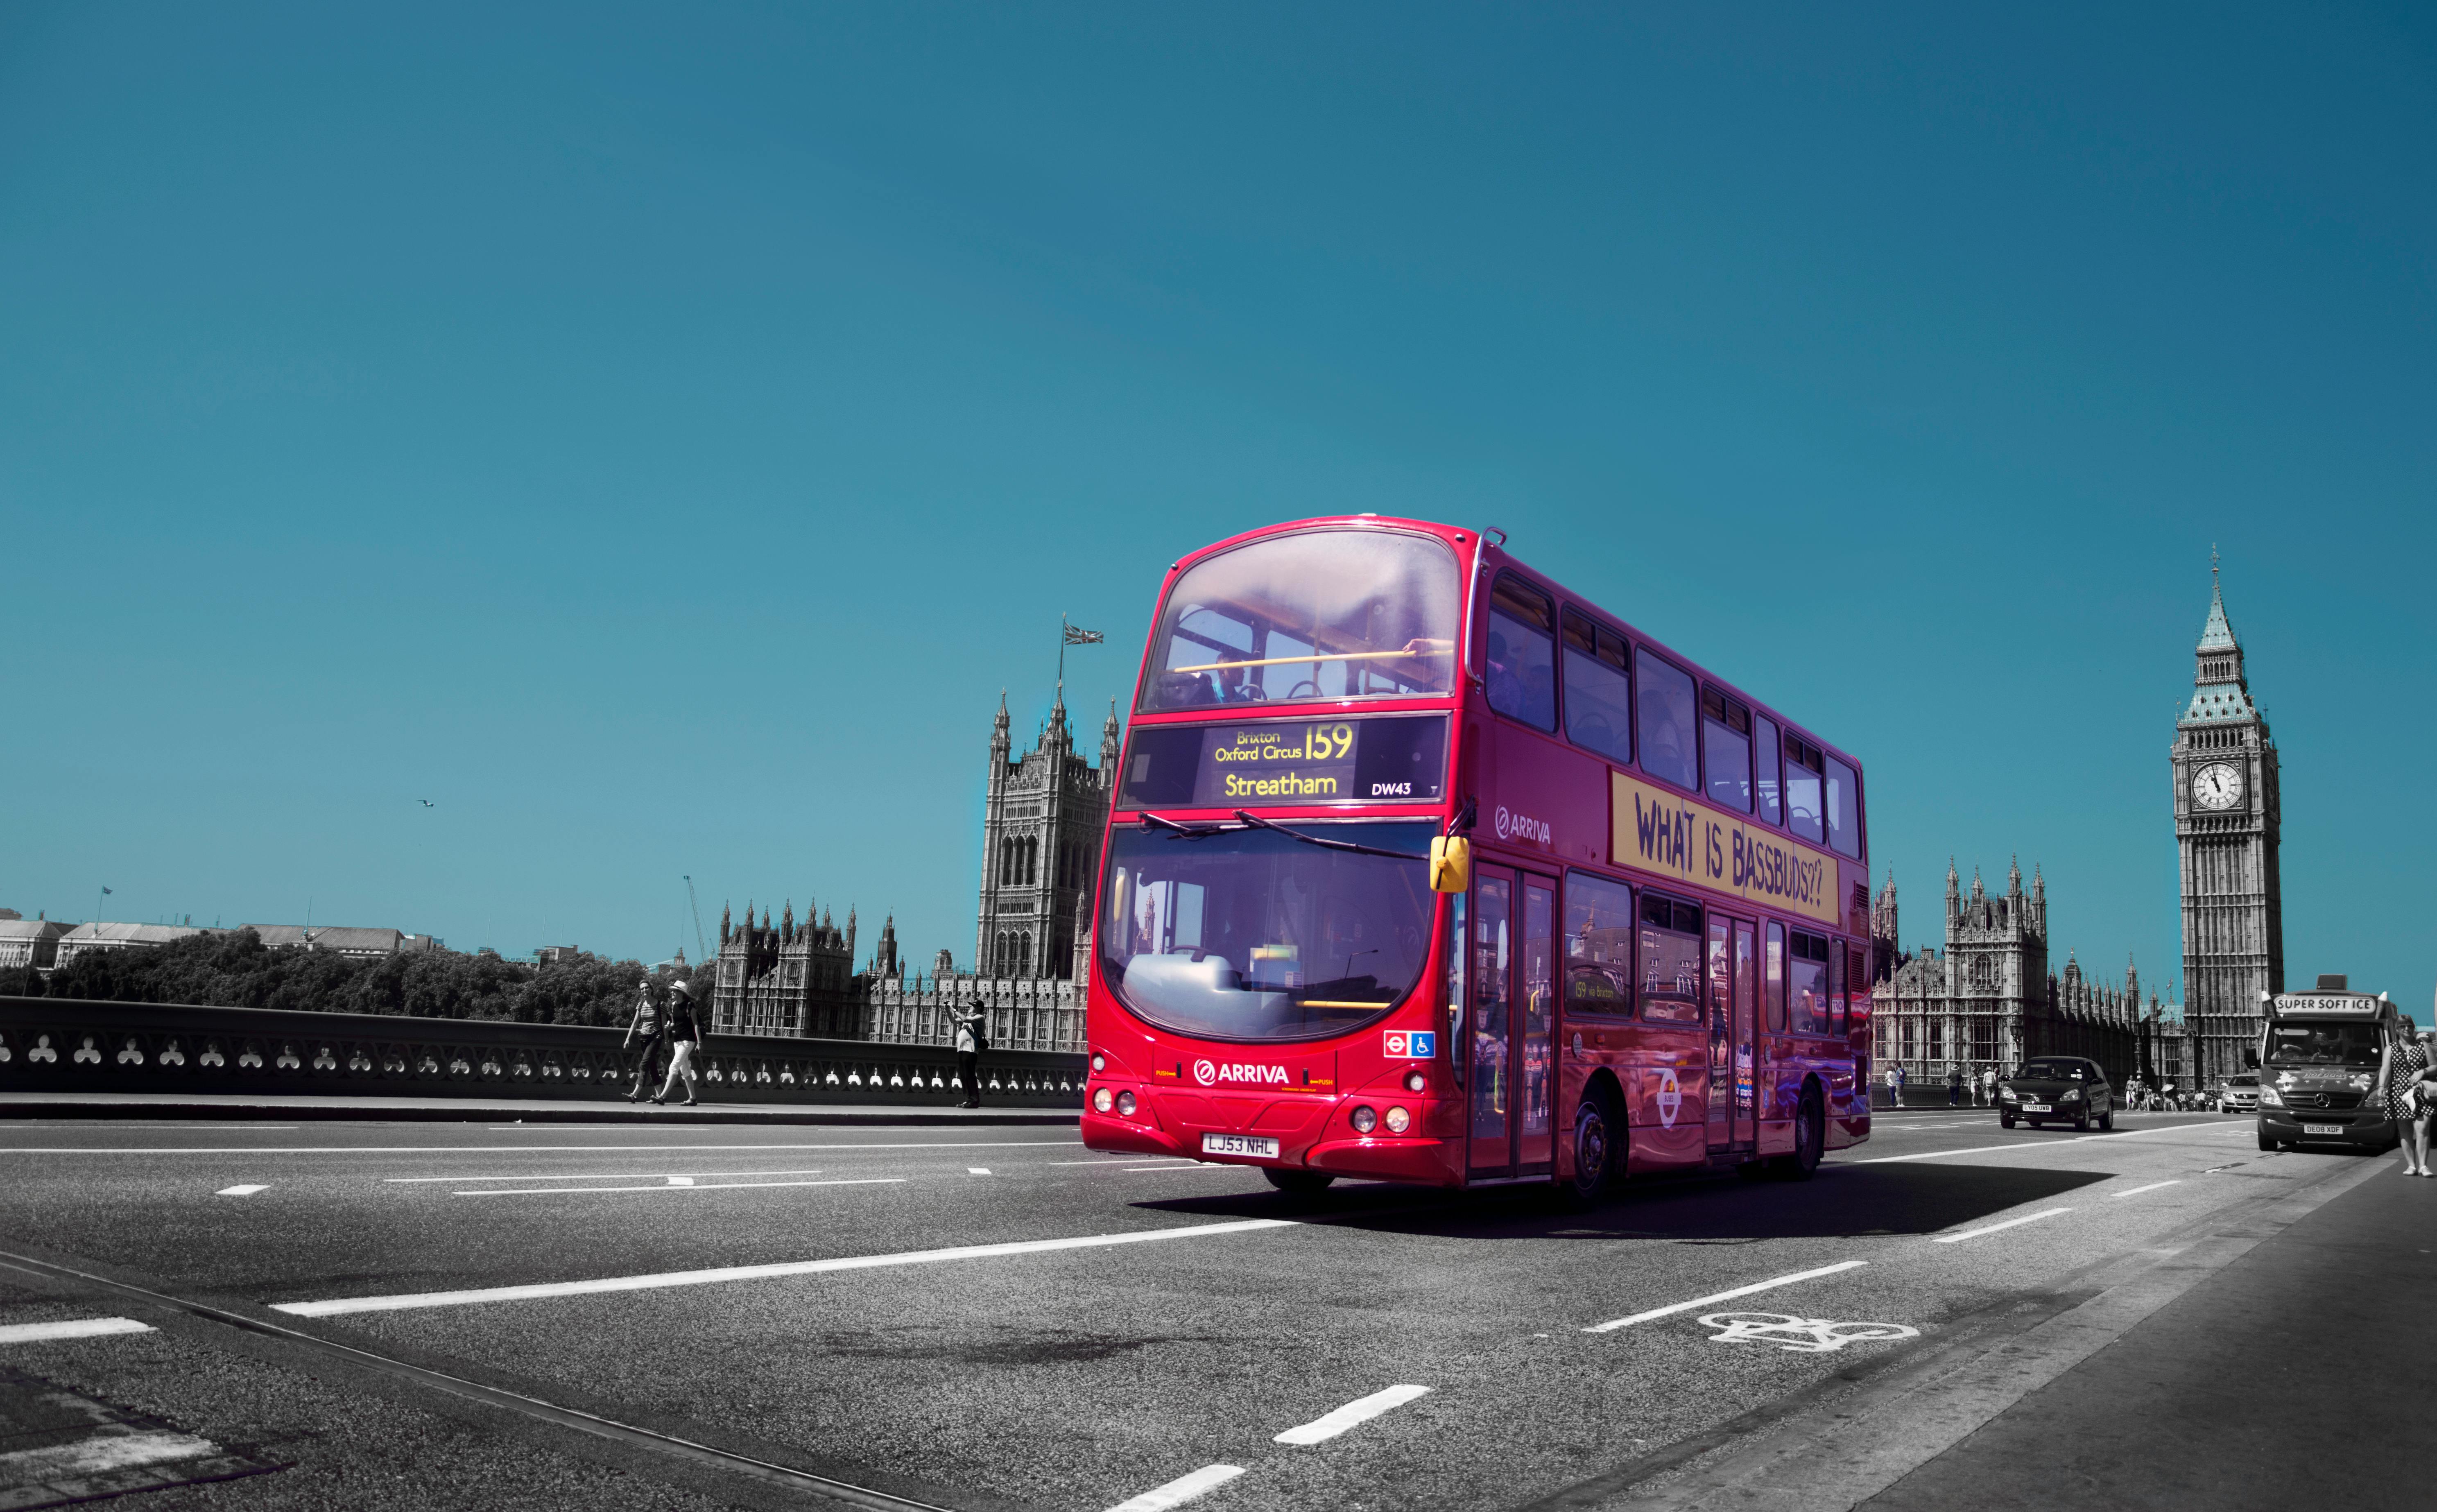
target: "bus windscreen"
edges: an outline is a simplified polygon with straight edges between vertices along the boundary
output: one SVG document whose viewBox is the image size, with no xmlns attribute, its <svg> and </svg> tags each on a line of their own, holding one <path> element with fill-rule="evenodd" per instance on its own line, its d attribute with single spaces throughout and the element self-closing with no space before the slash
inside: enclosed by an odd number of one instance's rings
<svg viewBox="0 0 2437 1512">
<path fill-rule="evenodd" d="M 1192 1035 L 1248 1041 L 1296 1040 L 1345 1032 L 1387 1012 L 1413 988 L 1426 963 L 1435 896 L 1428 886 L 1426 862 L 1331 850 L 1272 828 L 1180 829 L 1119 826 L 1111 832 L 1107 895 L 1098 928 L 1102 976 L 1122 1003 L 1153 1025 Z M 1306 821 L 1295 828 L 1313 836 L 1350 840 L 1377 851 L 1426 853 L 1437 827 L 1428 823 L 1348 824 Z"/>
</svg>

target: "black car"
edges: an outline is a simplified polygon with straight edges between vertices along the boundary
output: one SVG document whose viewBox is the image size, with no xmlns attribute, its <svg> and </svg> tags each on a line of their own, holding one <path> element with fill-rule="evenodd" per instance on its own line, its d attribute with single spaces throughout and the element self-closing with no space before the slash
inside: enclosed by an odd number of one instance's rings
<svg viewBox="0 0 2437 1512">
<path fill-rule="evenodd" d="M 2113 1129 L 2114 1092 L 2098 1064 L 2080 1057 L 2044 1056 L 2029 1060 L 2011 1077 L 2002 1081 L 1999 1099 L 2001 1127 L 2011 1129 L 2020 1118 L 2038 1128 L 2051 1121 L 2070 1121 L 2076 1130 L 2087 1131 L 2095 1122 L 2100 1129 Z"/>
</svg>

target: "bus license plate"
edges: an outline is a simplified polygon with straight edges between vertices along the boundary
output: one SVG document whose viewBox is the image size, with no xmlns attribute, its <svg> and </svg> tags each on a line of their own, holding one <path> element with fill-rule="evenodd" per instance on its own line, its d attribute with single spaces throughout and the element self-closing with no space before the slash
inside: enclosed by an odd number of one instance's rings
<svg viewBox="0 0 2437 1512">
<path fill-rule="evenodd" d="M 2052 1105 L 2042 1103 L 2025 1103 L 2022 1110 L 2025 1113 L 2035 1113 L 2045 1114 L 2053 1111 Z"/>
<path fill-rule="evenodd" d="M 2306 1135 L 2341 1136 L 2348 1133 L 2347 1127 L 2340 1125 L 2325 1125 L 2305 1124 L 2303 1132 Z"/>
<path fill-rule="evenodd" d="M 1236 1134 L 1206 1133 L 1201 1136 L 1201 1152 L 1206 1154 L 1248 1155 L 1275 1159 L 1279 1153 L 1279 1142 L 1277 1138 Z"/>
</svg>

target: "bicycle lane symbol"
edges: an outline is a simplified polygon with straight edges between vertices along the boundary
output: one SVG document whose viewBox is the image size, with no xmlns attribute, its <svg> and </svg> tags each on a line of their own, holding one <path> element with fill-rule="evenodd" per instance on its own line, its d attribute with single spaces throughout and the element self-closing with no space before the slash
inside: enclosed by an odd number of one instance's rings
<svg viewBox="0 0 2437 1512">
<path fill-rule="evenodd" d="M 1699 1317 L 1699 1324 L 1721 1330 L 1710 1337 L 1713 1344 L 1772 1344 L 1787 1351 L 1825 1353 L 1863 1342 L 1887 1342 L 1920 1336 L 1917 1328 L 1890 1323 L 1864 1322 L 1844 1323 L 1782 1314 L 1749 1312 L 1719 1312 Z"/>
</svg>

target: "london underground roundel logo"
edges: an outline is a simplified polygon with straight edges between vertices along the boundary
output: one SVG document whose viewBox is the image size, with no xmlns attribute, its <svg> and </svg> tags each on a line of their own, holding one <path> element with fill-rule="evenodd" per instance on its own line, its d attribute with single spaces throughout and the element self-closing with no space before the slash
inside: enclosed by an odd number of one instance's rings
<svg viewBox="0 0 2437 1512">
<path fill-rule="evenodd" d="M 1214 1085 L 1217 1080 L 1217 1069 L 1213 1062 L 1207 1059 L 1197 1060 L 1194 1065 L 1194 1075 L 1199 1083 L 1205 1086 Z"/>
<path fill-rule="evenodd" d="M 1682 1097 L 1679 1081 L 1674 1070 L 1662 1070 L 1657 1100 L 1663 1127 L 1672 1129 L 1680 1112 Z"/>
</svg>

